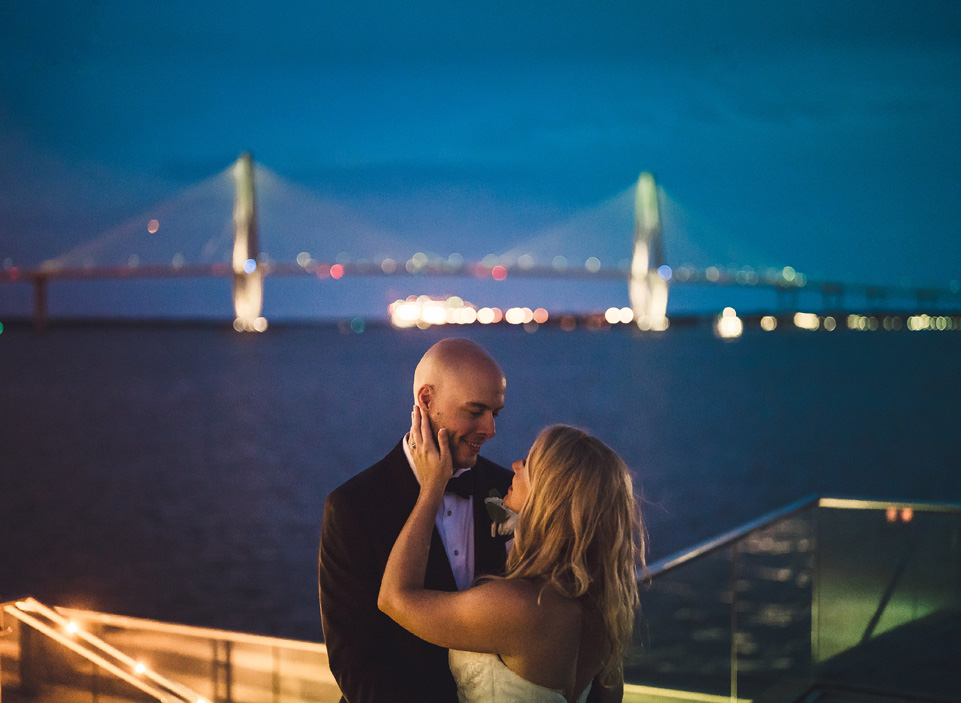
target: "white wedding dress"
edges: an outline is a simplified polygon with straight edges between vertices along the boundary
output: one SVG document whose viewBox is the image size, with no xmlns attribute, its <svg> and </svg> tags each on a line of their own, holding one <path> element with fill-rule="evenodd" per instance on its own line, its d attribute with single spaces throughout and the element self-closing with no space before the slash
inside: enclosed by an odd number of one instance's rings
<svg viewBox="0 0 961 703">
<path fill-rule="evenodd" d="M 528 681 L 509 669 L 496 654 L 449 650 L 449 665 L 457 686 L 459 703 L 567 703 L 563 693 Z M 591 688 L 589 684 L 576 703 L 585 703 Z"/>
</svg>

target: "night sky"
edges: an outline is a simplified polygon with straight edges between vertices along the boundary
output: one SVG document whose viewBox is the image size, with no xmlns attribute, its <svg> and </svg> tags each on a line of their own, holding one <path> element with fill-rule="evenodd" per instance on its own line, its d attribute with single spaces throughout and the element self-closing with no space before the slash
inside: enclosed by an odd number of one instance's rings
<svg viewBox="0 0 961 703">
<path fill-rule="evenodd" d="M 454 3 L 425 0 L 362 2 L 47 2 L 8 1 L 0 4 L 0 262 L 26 267 L 59 255 L 225 168 L 245 150 L 276 175 L 421 250 L 424 241 L 442 255 L 474 248 L 500 253 L 595 210 L 630 186 L 642 170 L 654 173 L 663 191 L 668 262 L 679 266 L 681 255 L 720 265 L 792 266 L 815 277 L 874 283 L 910 283 L 947 287 L 961 277 L 961 4 L 953 1 L 898 2 L 672 1 Z M 626 257 L 632 233 L 623 233 Z"/>
</svg>

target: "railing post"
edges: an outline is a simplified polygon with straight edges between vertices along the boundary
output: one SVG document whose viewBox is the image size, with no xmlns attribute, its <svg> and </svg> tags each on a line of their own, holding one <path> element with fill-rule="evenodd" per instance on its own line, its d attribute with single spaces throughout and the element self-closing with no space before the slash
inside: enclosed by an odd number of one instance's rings
<svg viewBox="0 0 961 703">
<path fill-rule="evenodd" d="M 738 603 L 737 588 L 739 575 L 737 542 L 733 542 L 731 546 L 731 632 L 730 661 L 730 697 L 731 703 L 736 703 L 738 695 L 738 639 L 737 635 L 738 621 L 737 613 Z"/>
<path fill-rule="evenodd" d="M 212 664 L 214 681 L 213 682 L 214 697 L 217 703 L 232 703 L 232 664 L 231 660 L 232 650 L 232 642 L 225 640 L 219 640 L 213 639 L 213 660 Z M 223 683 L 224 694 L 221 694 L 221 683 Z M 223 659 L 221 659 L 221 644 L 223 648 Z"/>
</svg>

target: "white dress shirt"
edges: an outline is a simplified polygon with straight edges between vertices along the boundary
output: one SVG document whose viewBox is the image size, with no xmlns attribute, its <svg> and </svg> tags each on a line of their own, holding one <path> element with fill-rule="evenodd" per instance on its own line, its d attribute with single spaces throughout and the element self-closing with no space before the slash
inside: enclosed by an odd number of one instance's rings
<svg viewBox="0 0 961 703">
<path fill-rule="evenodd" d="M 472 585 L 474 577 L 474 530 L 472 498 L 463 498 L 453 493 L 445 493 L 437 513 L 435 524 L 442 540 L 455 580 L 458 590 L 464 590 Z M 405 436 L 403 444 L 404 451 L 415 477 L 420 485 L 420 479 L 409 448 L 409 436 Z M 455 477 L 470 469 L 460 469 L 454 472 Z"/>
</svg>

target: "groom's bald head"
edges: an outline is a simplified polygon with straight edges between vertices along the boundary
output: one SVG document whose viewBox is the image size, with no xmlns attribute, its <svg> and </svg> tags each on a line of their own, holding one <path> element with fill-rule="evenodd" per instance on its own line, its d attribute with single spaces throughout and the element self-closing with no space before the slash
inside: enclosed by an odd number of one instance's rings
<svg viewBox="0 0 961 703">
<path fill-rule="evenodd" d="M 472 467 L 483 443 L 495 434 L 495 419 L 503 407 L 506 385 L 504 375 L 496 361 L 479 345 L 467 339 L 449 338 L 435 343 L 424 355 L 415 369 L 413 389 L 415 403 L 419 402 L 427 408 L 435 437 L 439 429 L 447 427 L 455 468 Z"/>
</svg>

